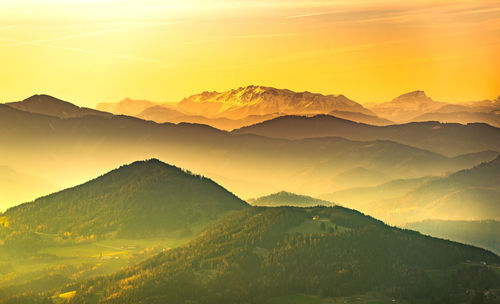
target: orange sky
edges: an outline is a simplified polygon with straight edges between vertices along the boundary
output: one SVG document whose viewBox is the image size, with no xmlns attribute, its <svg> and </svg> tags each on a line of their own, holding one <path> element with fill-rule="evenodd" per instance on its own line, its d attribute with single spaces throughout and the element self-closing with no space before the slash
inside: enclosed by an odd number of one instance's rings
<svg viewBox="0 0 500 304">
<path fill-rule="evenodd" d="M 169 1 L 147 0 L 47 0 L 0 0 L 0 102 L 23 99 L 35 93 L 47 93 L 81 105 L 92 106 L 99 102 L 113 102 L 128 97 L 146 99 L 159 102 L 178 101 L 183 97 L 206 90 L 223 90 L 254 84 L 324 93 L 343 94 L 359 102 L 386 101 L 408 91 L 422 89 L 435 99 L 442 101 L 466 101 L 497 97 L 500 93 L 500 0 L 470 1 L 446 0 L 433 1 L 367 0 L 314 0 L 310 1 L 288 0 L 181 0 Z"/>
</svg>

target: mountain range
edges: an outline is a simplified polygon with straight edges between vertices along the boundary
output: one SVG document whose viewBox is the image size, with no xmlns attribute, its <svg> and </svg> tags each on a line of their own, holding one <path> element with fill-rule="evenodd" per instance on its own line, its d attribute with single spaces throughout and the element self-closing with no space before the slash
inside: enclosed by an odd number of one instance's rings
<svg viewBox="0 0 500 304">
<path fill-rule="evenodd" d="M 500 99 L 457 103 L 449 103 L 436 101 L 427 96 L 424 91 L 416 91 L 404 94 L 390 101 L 381 103 L 368 103 L 364 106 L 342 95 L 325 95 L 307 92 L 294 92 L 290 90 L 252 85 L 222 92 L 205 92 L 187 97 L 176 103 L 154 103 L 144 100 L 133 100 L 128 98 L 116 103 L 99 103 L 96 109 L 116 114 L 134 116 L 160 123 L 169 122 L 176 123 L 183 122 L 208 124 L 216 128 L 228 131 L 264 121 L 276 117 L 290 115 L 309 115 L 326 114 L 353 121 L 380 126 L 418 121 L 434 121 L 464 124 L 478 122 L 487 123 L 493 126 L 500 127 L 500 118 L 498 114 L 500 107 Z"/>
</svg>

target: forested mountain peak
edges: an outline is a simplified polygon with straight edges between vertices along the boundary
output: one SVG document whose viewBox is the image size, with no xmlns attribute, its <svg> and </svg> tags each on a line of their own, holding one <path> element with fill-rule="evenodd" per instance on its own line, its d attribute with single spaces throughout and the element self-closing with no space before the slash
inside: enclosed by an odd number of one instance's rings
<svg viewBox="0 0 500 304">
<path fill-rule="evenodd" d="M 79 238 L 124 236 L 161 235 L 182 231 L 191 233 L 200 229 L 231 211 L 239 210 L 248 206 L 245 202 L 211 180 L 171 165 L 166 164 L 156 159 L 150 159 L 123 166 L 84 184 L 55 193 L 7 210 L 4 215 L 10 223 L 8 231 L 0 231 L 7 239 L 14 233 L 47 233 L 57 235 L 70 234 Z"/>
</svg>

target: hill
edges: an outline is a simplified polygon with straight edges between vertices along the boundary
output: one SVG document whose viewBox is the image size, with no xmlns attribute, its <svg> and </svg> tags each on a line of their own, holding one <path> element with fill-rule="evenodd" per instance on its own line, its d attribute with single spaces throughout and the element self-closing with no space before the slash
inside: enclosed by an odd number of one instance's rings
<svg viewBox="0 0 500 304">
<path fill-rule="evenodd" d="M 247 202 L 253 206 L 265 206 L 270 207 L 291 206 L 300 207 L 325 206 L 330 206 L 334 204 L 331 202 L 311 197 L 310 196 L 300 195 L 284 191 L 280 192 L 261 197 L 247 200 Z"/>
<path fill-rule="evenodd" d="M 41 94 L 43 95 L 34 95 L 22 101 L 6 103 L 6 105 L 12 108 L 32 113 L 41 114 L 63 118 L 70 118 L 81 117 L 89 115 L 93 115 L 107 117 L 112 115 L 109 113 L 83 107 L 79 107 L 73 104 L 56 98 L 51 96 Z"/>
<path fill-rule="evenodd" d="M 171 235 L 175 233 L 190 234 L 199 230 L 230 212 L 243 209 L 247 204 L 214 182 L 201 176 L 191 174 L 176 167 L 152 159 L 152 160 L 136 162 L 119 168 L 84 184 L 55 193 L 9 209 L 3 215 L 3 220 L 9 224 L 0 230 L 0 238 L 7 248 L 11 242 L 15 245 L 18 237 L 22 240 L 37 239 L 37 235 L 53 235 L 54 239 L 69 238 L 77 241 L 110 238 L 133 238 Z"/>
<path fill-rule="evenodd" d="M 448 123 L 443 124 L 438 122 L 417 122 L 399 125 L 375 126 L 359 123 L 327 115 L 318 115 L 313 117 L 297 116 L 285 116 L 250 126 L 234 130 L 232 134 L 254 134 L 268 137 L 294 139 L 334 136 L 338 136 L 353 140 L 390 140 L 400 143 L 432 151 L 450 156 L 487 150 L 500 151 L 500 129 L 484 124 L 469 124 L 465 125 Z"/>
<path fill-rule="evenodd" d="M 456 221 L 434 220 L 423 220 L 425 221 L 409 223 L 405 225 L 406 228 L 418 231 L 424 234 L 431 235 L 435 237 L 444 238 L 463 243 L 470 244 L 491 250 L 497 254 L 500 254 L 500 222 L 492 220 L 476 221 Z"/>
<path fill-rule="evenodd" d="M 164 252 L 142 263 L 112 275 L 69 285 L 56 291 L 42 294 L 42 299 L 54 295 L 71 293 L 73 303 L 263 303 L 270 298 L 298 294 L 314 295 L 321 298 L 354 295 L 372 291 L 387 295 L 398 301 L 423 301 L 441 303 L 448 299 L 452 302 L 468 302 L 477 294 L 494 290 L 500 286 L 499 275 L 487 265 L 500 262 L 500 258 L 491 252 L 474 247 L 428 237 L 415 232 L 389 227 L 378 221 L 354 211 L 340 207 L 295 208 L 291 207 L 271 208 L 253 207 L 228 217 L 193 241 L 179 248 Z M 4 303 L 17 303 L 35 295 L 27 293 Z M 483 261 L 487 266 L 478 266 Z"/>
</svg>

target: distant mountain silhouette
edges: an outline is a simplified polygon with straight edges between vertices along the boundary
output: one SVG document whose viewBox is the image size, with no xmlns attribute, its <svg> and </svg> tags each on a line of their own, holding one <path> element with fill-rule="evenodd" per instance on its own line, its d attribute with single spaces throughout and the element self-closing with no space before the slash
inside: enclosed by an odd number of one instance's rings
<svg viewBox="0 0 500 304">
<path fill-rule="evenodd" d="M 209 125 L 216 128 L 229 131 L 234 129 L 268 120 L 280 116 L 272 114 L 264 115 L 251 115 L 241 119 L 236 120 L 223 117 L 215 118 L 209 118 L 199 115 L 190 115 L 184 114 L 173 108 L 158 105 L 156 106 L 149 107 L 139 114 L 134 116 L 142 119 L 154 121 L 158 123 L 163 123 L 167 122 L 174 123 L 192 123 Z"/>
<path fill-rule="evenodd" d="M 68 285 L 61 289 L 12 299 L 11 303 L 21 303 L 27 299 L 45 299 L 63 292 L 74 291 L 73 301 L 77 303 L 88 303 L 92 301 L 104 303 L 265 303 L 272 298 L 287 295 L 305 294 L 321 298 L 355 296 L 375 290 L 385 298 L 389 298 L 399 302 L 408 299 L 439 303 L 441 299 L 452 296 L 458 302 L 467 302 L 474 293 L 500 287 L 499 277 L 491 265 L 500 261 L 498 256 L 486 250 L 453 242 L 428 237 L 412 231 L 394 228 L 354 211 L 339 207 L 294 208 L 290 207 L 271 208 L 253 207 L 226 218 L 191 242 L 182 247 L 164 252 L 141 263 L 114 274 Z M 431 280 L 439 274 L 440 281 Z M 487 265 L 478 267 L 482 261 Z"/>
<path fill-rule="evenodd" d="M 489 124 L 499 127 L 499 118 L 494 116 L 494 111 L 500 110 L 500 102 L 498 98 L 495 100 L 487 100 L 471 102 L 449 103 L 435 101 L 429 97 L 422 91 L 415 91 L 399 96 L 391 101 L 378 104 L 368 104 L 367 107 L 381 117 L 400 123 L 419 121 L 437 121 L 441 122 L 474 123 L 480 122 Z"/>
<path fill-rule="evenodd" d="M 112 115 L 110 113 L 99 111 L 93 109 L 75 106 L 74 104 L 64 101 L 48 95 L 34 95 L 22 101 L 6 103 L 6 105 L 12 108 L 32 113 L 41 114 L 63 118 L 70 118 L 81 117 L 89 115 L 102 116 L 107 117 Z"/>
<path fill-rule="evenodd" d="M 247 200 L 252 206 L 264 206 L 273 207 L 288 206 L 303 207 L 326 206 L 330 206 L 335 205 L 328 201 L 323 200 L 304 195 L 300 195 L 284 191 L 280 192 L 261 197 L 253 199 Z"/>
<path fill-rule="evenodd" d="M 150 101 L 146 100 L 137 100 L 126 98 L 121 101 L 117 103 L 99 103 L 96 108 L 99 110 L 108 112 L 112 113 L 116 115 L 123 115 L 134 116 L 139 114 L 148 108 L 155 106 L 156 104 Z"/>
<path fill-rule="evenodd" d="M 380 116 L 396 122 L 406 122 L 411 121 L 412 118 L 438 109 L 446 105 L 446 103 L 438 102 L 433 100 L 422 91 L 416 91 L 404 94 L 388 102 L 370 105 L 369 109 Z"/>
<path fill-rule="evenodd" d="M 162 236 L 174 233 L 184 234 L 196 232 L 229 212 L 244 209 L 247 204 L 211 180 L 193 174 L 153 159 L 152 160 L 135 162 L 117 169 L 84 184 L 42 197 L 33 202 L 20 205 L 7 210 L 3 215 L 9 223 L 8 232 L 3 231 L 4 237 L 9 238 L 9 231 L 19 234 L 24 233 L 30 234 L 39 233 L 61 237 L 68 232 L 73 239 L 124 237 L 125 238 Z"/>
<path fill-rule="evenodd" d="M 375 126 L 353 122 L 327 115 L 318 115 L 313 117 L 297 116 L 286 116 L 239 129 L 233 131 L 233 134 L 254 134 L 268 137 L 294 139 L 334 136 L 338 136 L 354 140 L 390 140 L 447 155 L 454 155 L 489 150 L 500 151 L 500 129 L 484 124 L 470 124 L 466 125 L 456 124 L 444 124 L 436 122 L 425 122 L 383 126 Z"/>
</svg>

